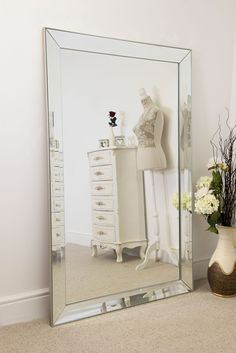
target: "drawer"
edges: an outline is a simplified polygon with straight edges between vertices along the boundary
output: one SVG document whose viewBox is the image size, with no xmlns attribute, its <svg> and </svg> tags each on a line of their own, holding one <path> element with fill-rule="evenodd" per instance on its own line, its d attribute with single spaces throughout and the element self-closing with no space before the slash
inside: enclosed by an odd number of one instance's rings
<svg viewBox="0 0 236 353">
<path fill-rule="evenodd" d="M 64 227 L 57 227 L 52 229 L 52 245 L 60 244 L 64 243 L 65 236 L 64 235 Z"/>
<path fill-rule="evenodd" d="M 116 222 L 115 215 L 114 213 L 108 212 L 98 211 L 94 211 L 92 216 L 93 222 L 93 224 L 97 225 L 110 226 L 116 227 L 115 226 Z"/>
<path fill-rule="evenodd" d="M 58 166 L 52 166 L 51 171 L 51 180 L 56 182 L 57 181 L 63 181 L 64 174 L 63 172 L 63 168 Z"/>
<path fill-rule="evenodd" d="M 52 201 L 52 212 L 63 212 L 64 210 L 64 198 L 62 197 L 55 197 L 57 198 L 53 198 Z"/>
<path fill-rule="evenodd" d="M 92 208 L 95 210 L 103 210 L 110 211 L 114 210 L 114 199 L 111 197 L 92 197 Z"/>
<path fill-rule="evenodd" d="M 103 165 L 110 164 L 111 162 L 111 151 L 107 150 L 103 151 L 98 151 L 89 153 L 89 162 L 91 166 Z"/>
<path fill-rule="evenodd" d="M 91 191 L 92 195 L 112 195 L 113 193 L 113 183 L 110 181 L 102 181 L 100 182 L 92 182 L 91 185 Z"/>
<path fill-rule="evenodd" d="M 51 169 L 55 167 L 58 167 L 63 168 L 63 161 L 57 161 L 51 160 L 50 165 L 51 163 Z"/>
<path fill-rule="evenodd" d="M 58 166 L 63 167 L 63 154 L 64 153 L 60 152 L 51 151 L 50 154 L 50 159 L 51 167 Z"/>
<path fill-rule="evenodd" d="M 115 240 L 115 229 L 113 228 L 108 227 L 104 227 L 94 226 L 93 229 L 93 237 L 98 240 L 105 242 L 114 242 Z"/>
<path fill-rule="evenodd" d="M 91 167 L 90 169 L 91 177 L 92 181 L 107 180 L 112 180 L 113 173 L 112 169 L 112 165 L 107 165 L 109 166 L 105 166 Z"/>
<path fill-rule="evenodd" d="M 64 195 L 64 186 L 62 182 L 53 182 L 52 184 L 51 182 L 51 187 L 52 197 L 63 197 Z"/>
<path fill-rule="evenodd" d="M 52 227 L 55 228 L 61 226 L 65 225 L 64 224 L 64 212 L 58 212 L 56 213 L 52 213 Z"/>
</svg>

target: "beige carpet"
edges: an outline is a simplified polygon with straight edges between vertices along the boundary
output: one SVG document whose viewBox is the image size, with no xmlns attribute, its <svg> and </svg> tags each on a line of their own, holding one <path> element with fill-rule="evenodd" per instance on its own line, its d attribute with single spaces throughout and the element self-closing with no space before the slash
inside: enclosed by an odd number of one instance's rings
<svg viewBox="0 0 236 353">
<path fill-rule="evenodd" d="M 0 329 L 0 353 L 7 353 L 236 353 L 236 297 L 228 299 L 220 298 L 211 294 L 205 282 L 201 282 L 198 288 L 195 292 L 107 314 L 54 328 L 49 327 L 47 321 L 35 321 L 30 323 L 8 326 Z"/>
<path fill-rule="evenodd" d="M 66 244 L 66 303 L 72 303 L 83 300 L 121 292 L 165 282 L 179 279 L 179 272 L 178 267 L 165 263 L 150 261 L 147 267 L 140 271 L 136 271 L 135 267 L 143 261 L 139 257 L 123 254 L 123 263 L 116 263 L 116 256 L 113 250 L 98 250 L 98 257 L 91 257 L 91 248 L 73 244 Z"/>
</svg>

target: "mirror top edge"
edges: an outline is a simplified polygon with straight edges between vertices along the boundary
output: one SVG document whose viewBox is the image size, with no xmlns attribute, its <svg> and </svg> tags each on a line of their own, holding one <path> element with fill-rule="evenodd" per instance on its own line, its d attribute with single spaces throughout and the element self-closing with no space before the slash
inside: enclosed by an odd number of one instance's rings
<svg viewBox="0 0 236 353">
<path fill-rule="evenodd" d="M 98 35 L 88 33 L 78 32 L 70 30 L 65 30 L 57 28 L 48 27 L 44 27 L 43 29 L 46 35 L 47 32 L 52 35 L 56 33 L 63 33 L 67 35 L 78 35 L 86 37 L 101 39 L 107 40 L 111 40 L 135 44 L 139 44 L 147 46 L 155 47 L 172 50 L 177 50 L 181 52 L 183 52 L 183 59 L 187 54 L 192 52 L 192 49 L 188 48 L 181 47 L 168 45 L 158 44 L 151 42 L 144 42 L 140 41 L 121 38 Z M 62 47 L 60 43 L 56 43 L 62 48 L 63 50 L 63 45 Z"/>
</svg>

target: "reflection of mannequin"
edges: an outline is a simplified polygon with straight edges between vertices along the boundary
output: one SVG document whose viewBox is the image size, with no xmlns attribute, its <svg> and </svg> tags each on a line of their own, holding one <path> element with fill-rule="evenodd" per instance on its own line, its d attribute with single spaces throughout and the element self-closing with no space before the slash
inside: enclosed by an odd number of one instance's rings
<svg viewBox="0 0 236 353">
<path fill-rule="evenodd" d="M 181 188 L 182 192 L 190 192 L 192 183 L 191 178 L 191 96 L 189 93 L 181 107 L 180 124 L 180 129 L 181 133 L 180 138 L 180 148 L 181 146 L 180 155 L 181 179 Z M 191 253 L 192 244 L 191 235 L 191 220 L 189 216 L 189 212 L 185 211 L 182 214 L 182 236 L 182 257 L 187 260 L 191 259 L 192 254 Z"/>
<path fill-rule="evenodd" d="M 140 92 L 141 100 L 144 110 L 137 124 L 133 130 L 137 137 L 138 141 L 137 162 L 137 166 L 139 170 L 158 170 L 166 168 L 166 159 L 165 155 L 161 146 L 161 139 L 163 128 L 164 120 L 163 115 L 161 111 L 153 102 L 150 96 L 147 96 L 145 90 L 141 88 Z"/>
<path fill-rule="evenodd" d="M 166 158 L 161 145 L 161 140 L 164 122 L 164 118 L 161 111 L 153 102 L 150 96 L 147 95 L 144 89 L 140 89 L 141 100 L 144 110 L 137 124 L 133 130 L 136 135 L 138 140 L 137 161 L 137 168 L 144 171 L 144 176 L 146 185 L 149 185 L 149 200 L 151 201 L 153 210 L 154 225 L 155 229 L 153 229 L 148 238 L 148 248 L 147 248 L 144 261 L 135 268 L 138 270 L 145 268 L 152 253 L 155 251 L 156 255 L 159 248 L 159 226 L 157 209 L 156 190 L 154 176 L 154 171 L 161 171 L 166 168 Z"/>
<path fill-rule="evenodd" d="M 189 94 L 187 97 L 187 102 L 184 102 L 181 108 L 180 123 L 181 134 L 180 139 L 181 153 L 181 169 L 190 169 L 191 165 L 191 112 L 191 97 Z"/>
</svg>

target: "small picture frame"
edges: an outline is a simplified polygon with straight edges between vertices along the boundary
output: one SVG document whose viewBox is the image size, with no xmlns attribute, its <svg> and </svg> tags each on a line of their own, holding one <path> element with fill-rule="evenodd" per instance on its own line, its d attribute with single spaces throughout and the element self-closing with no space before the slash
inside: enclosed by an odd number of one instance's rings
<svg viewBox="0 0 236 353">
<path fill-rule="evenodd" d="M 115 142 L 116 146 L 125 146 L 125 136 L 115 136 Z"/>
<path fill-rule="evenodd" d="M 99 139 L 99 148 L 105 148 L 109 147 L 109 139 Z"/>
</svg>

